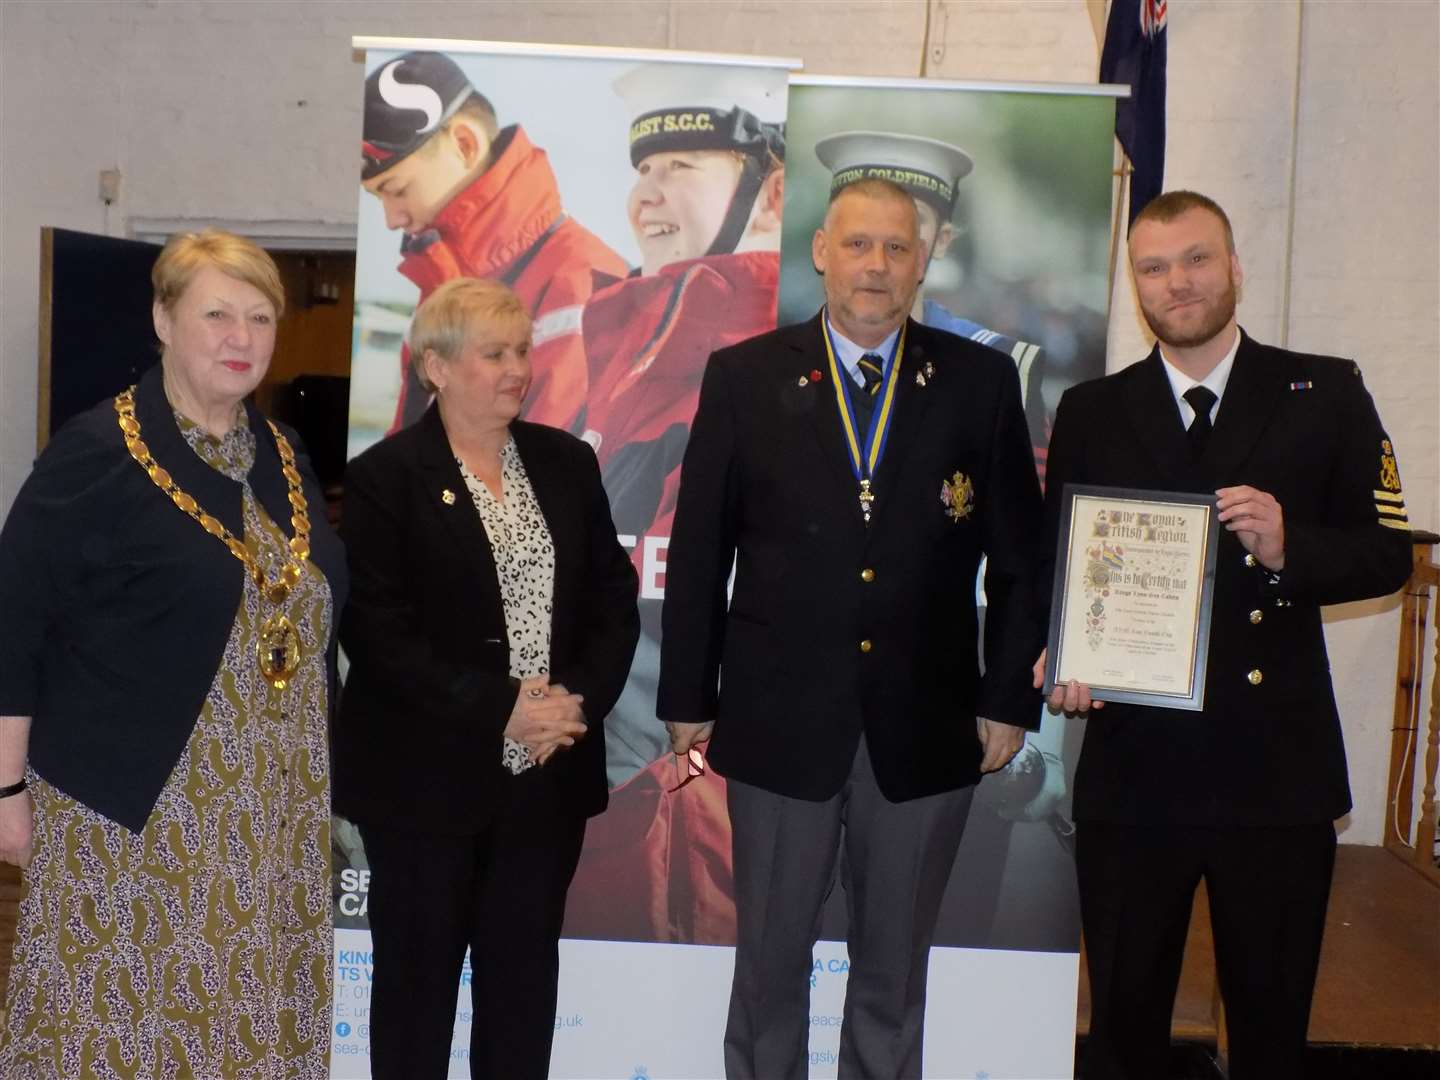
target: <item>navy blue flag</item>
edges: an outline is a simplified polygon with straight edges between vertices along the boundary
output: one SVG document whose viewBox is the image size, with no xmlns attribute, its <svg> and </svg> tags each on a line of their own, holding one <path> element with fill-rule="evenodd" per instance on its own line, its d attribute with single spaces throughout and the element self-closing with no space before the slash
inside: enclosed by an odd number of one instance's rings
<svg viewBox="0 0 1440 1080">
<path fill-rule="evenodd" d="M 1131 223 L 1142 208 L 1163 191 L 1167 44 L 1167 0 L 1113 0 L 1108 20 L 1099 73 L 1100 82 L 1130 85 L 1132 97 L 1116 101 L 1116 134 L 1133 166 L 1129 216 Z"/>
</svg>

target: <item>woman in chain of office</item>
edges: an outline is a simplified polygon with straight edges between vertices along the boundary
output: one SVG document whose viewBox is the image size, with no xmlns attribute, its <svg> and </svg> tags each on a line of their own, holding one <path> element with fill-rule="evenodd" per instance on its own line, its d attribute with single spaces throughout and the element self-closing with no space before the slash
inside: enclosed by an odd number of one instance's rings
<svg viewBox="0 0 1440 1080">
<path fill-rule="evenodd" d="M 318 484 L 293 437 L 244 401 L 267 373 L 285 297 L 275 262 L 249 240 L 208 229 L 171 238 L 153 268 L 154 322 L 162 358 L 136 385 L 69 422 L 50 442 L 15 500 L 0 541 L 0 858 L 29 868 L 0 1041 L 0 1074 L 12 1080 L 112 1075 L 130 1078 L 276 1076 L 320 1080 L 328 1075 L 331 998 L 330 794 L 327 743 L 333 625 L 347 588 L 343 552 L 326 522 Z"/>
</svg>

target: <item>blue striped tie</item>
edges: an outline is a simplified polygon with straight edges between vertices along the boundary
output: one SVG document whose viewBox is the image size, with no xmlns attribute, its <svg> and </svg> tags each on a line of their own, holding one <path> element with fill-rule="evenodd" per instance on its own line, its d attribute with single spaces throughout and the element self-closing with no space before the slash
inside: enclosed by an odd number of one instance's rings
<svg viewBox="0 0 1440 1080">
<path fill-rule="evenodd" d="M 853 397 L 855 411 L 861 430 L 860 434 L 862 438 L 869 425 L 870 420 L 874 410 L 883 376 L 883 358 L 876 354 L 868 353 L 861 357 L 858 363 L 859 370 L 864 380 L 863 392 Z"/>
<path fill-rule="evenodd" d="M 883 358 L 877 354 L 867 353 L 860 358 L 858 365 L 865 384 L 864 389 L 867 394 L 873 397 L 877 394 L 883 378 Z"/>
</svg>

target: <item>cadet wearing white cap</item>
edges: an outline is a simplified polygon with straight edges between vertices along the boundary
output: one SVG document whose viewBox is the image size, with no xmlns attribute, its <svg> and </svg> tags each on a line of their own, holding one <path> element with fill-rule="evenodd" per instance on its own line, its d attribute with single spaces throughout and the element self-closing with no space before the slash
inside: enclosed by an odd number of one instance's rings
<svg viewBox="0 0 1440 1080">
<path fill-rule="evenodd" d="M 862 179 L 877 178 L 892 181 L 911 193 L 917 202 L 922 240 L 927 244 L 931 263 L 944 257 L 955 235 L 951 221 L 959 183 L 974 170 L 974 159 L 962 148 L 933 138 L 894 132 L 848 131 L 826 137 L 816 142 L 815 153 L 823 165 L 832 172 L 831 193 Z M 1028 408 L 1032 384 L 1038 385 L 1040 346 L 993 330 L 955 314 L 936 301 L 924 299 L 918 295 L 914 317 L 925 325 L 942 329 L 1007 353 L 1018 366 L 1023 404 Z"/>
<path fill-rule="evenodd" d="M 775 327 L 784 177 L 786 82 L 781 72 L 666 63 L 641 65 L 621 75 L 613 85 L 626 104 L 628 152 L 635 172 L 625 207 L 643 262 L 639 271 L 596 292 L 585 307 L 582 328 L 591 370 L 584 437 L 595 447 L 618 532 L 636 537 L 636 559 L 643 562 L 649 539 L 669 538 L 678 489 L 681 459 L 690 434 L 706 359 L 712 352 Z M 643 633 L 627 690 L 606 723 L 607 762 L 614 812 L 596 823 L 595 839 L 580 864 L 571 894 L 592 899 L 567 915 L 567 931 L 582 936 L 720 944 L 734 941 L 734 910 L 729 898 L 730 846 L 722 783 L 714 776 L 682 801 L 665 794 L 675 783 L 675 762 L 665 732 L 655 721 L 653 698 L 658 662 L 659 600 L 641 597 Z M 609 821 L 634 821 L 649 814 L 657 826 L 613 838 L 603 835 Z"/>
<path fill-rule="evenodd" d="M 684 65 L 644 65 L 617 79 L 614 89 L 630 106 L 629 153 L 638 175 L 626 207 L 641 250 L 644 273 L 651 274 L 675 260 L 750 250 L 779 250 L 779 206 L 774 204 L 767 220 L 757 220 L 778 192 L 766 192 L 771 198 L 761 198 L 766 180 L 782 169 L 784 150 L 785 87 L 757 77 L 753 69 L 720 69 L 698 78 L 695 69 Z M 649 160 L 661 154 L 686 154 L 681 178 L 672 178 L 673 162 Z M 659 210 L 656 187 L 662 189 L 667 208 Z"/>
</svg>

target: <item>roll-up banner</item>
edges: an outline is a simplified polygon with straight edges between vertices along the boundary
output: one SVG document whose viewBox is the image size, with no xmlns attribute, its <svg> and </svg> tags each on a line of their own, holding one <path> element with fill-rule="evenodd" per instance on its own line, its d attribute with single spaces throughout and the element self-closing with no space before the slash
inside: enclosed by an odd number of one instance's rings
<svg viewBox="0 0 1440 1080">
<path fill-rule="evenodd" d="M 381 98 L 362 145 L 349 438 L 350 456 L 417 418 L 430 398 L 411 372 L 404 339 L 417 304 L 453 276 L 499 277 L 513 286 L 534 315 L 534 379 L 524 417 L 573 431 L 595 448 L 619 533 L 639 572 L 643 634 L 626 691 L 605 726 L 611 808 L 591 822 L 567 910 L 551 1076 L 570 1078 L 719 1078 L 735 929 L 724 779 L 712 773 L 686 784 L 653 711 L 666 554 L 681 461 L 707 355 L 777 324 L 810 317 L 823 299 L 808 253 L 832 186 L 855 169 L 881 169 L 916 193 L 934 250 L 917 316 L 1005 351 L 1016 362 L 1040 465 L 1055 403 L 1066 385 L 1103 373 L 1114 101 L 1108 88 L 789 78 L 798 60 L 504 43 L 355 38 L 365 52 L 366 96 Z M 1050 716 L 1010 770 L 982 782 L 947 896 L 930 968 L 926 1076 L 1070 1076 L 1079 931 L 1071 864 L 1068 785 L 1078 732 Z M 367 1078 L 371 952 L 366 919 L 368 868 L 357 830 L 335 819 L 336 966 L 333 1077 Z M 812 968 L 811 1076 L 835 1076 L 846 967 L 843 889 L 836 884 Z M 448 180 L 446 156 L 466 149 L 423 144 L 462 111 L 489 137 L 486 168 L 464 185 Z M 470 958 L 458 989 L 451 1076 L 469 1076 Z"/>
</svg>

